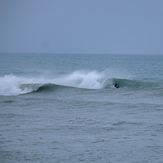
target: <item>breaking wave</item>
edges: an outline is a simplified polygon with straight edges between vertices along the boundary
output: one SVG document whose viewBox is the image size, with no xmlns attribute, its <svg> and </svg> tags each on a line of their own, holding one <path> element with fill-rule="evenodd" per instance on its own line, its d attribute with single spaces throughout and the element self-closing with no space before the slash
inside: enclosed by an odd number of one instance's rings
<svg viewBox="0 0 163 163">
<path fill-rule="evenodd" d="M 81 88 L 92 89 L 100 89 L 103 87 L 103 83 L 101 82 L 105 82 L 105 78 L 103 74 L 95 71 L 88 71 L 90 72 L 83 71 L 75 71 L 75 72 L 68 74 L 56 75 L 48 77 L 26 77 L 11 75 L 5 75 L 4 77 L 0 77 L 0 95 L 17 95 L 24 94 L 32 92 L 40 91 L 42 89 L 46 89 L 51 90 L 49 89 L 54 89 L 54 87 L 58 87 L 60 86 Z"/>
<path fill-rule="evenodd" d="M 88 71 L 90 72 L 82 71 L 76 71 L 72 73 L 64 75 L 58 75 L 51 77 L 26 77 L 11 75 L 7 75 L 3 77 L 0 77 L 0 95 L 8 96 L 25 94 L 27 93 L 45 91 L 47 92 L 52 91 L 63 88 L 63 89 L 68 88 L 75 88 L 94 89 L 113 88 L 114 83 L 118 84 L 119 88 L 129 88 L 136 89 L 160 87 L 159 83 L 154 83 L 145 81 L 141 81 L 137 80 L 127 79 L 123 77 L 116 77 L 107 73 L 101 72 L 103 73 L 100 73 L 96 71 Z"/>
</svg>

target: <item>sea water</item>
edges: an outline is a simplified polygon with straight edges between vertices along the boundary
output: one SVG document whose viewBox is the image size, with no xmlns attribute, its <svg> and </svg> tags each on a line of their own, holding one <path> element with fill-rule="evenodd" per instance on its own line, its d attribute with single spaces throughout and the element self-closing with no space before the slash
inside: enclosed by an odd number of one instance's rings
<svg viewBox="0 0 163 163">
<path fill-rule="evenodd" d="M 162 163 L 163 159 L 163 55 L 137 55 L 77 54 L 0 54 L 0 163 L 32 162 L 39 163 L 76 163 L 80 162 L 87 163 L 141 163 L 145 162 L 154 163 Z M 113 87 L 115 83 L 118 84 L 118 88 Z"/>
</svg>

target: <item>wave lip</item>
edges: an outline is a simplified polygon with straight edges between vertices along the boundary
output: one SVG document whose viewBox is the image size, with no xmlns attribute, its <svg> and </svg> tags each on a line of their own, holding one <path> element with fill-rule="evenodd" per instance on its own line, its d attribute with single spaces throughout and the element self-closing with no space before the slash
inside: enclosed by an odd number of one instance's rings
<svg viewBox="0 0 163 163">
<path fill-rule="evenodd" d="M 7 75 L 5 76 L 0 78 L 0 95 L 8 96 L 24 94 L 35 91 L 37 91 L 40 86 L 40 84 L 33 84 L 33 79 L 31 78 L 18 77 L 13 75 Z"/>
<path fill-rule="evenodd" d="M 47 83 L 43 84 L 22 84 L 21 86 L 21 90 L 23 86 L 23 90 L 25 90 L 29 93 L 30 92 L 49 92 L 54 91 L 54 90 L 63 88 L 63 89 L 67 87 L 67 86 L 58 85 L 56 84 Z"/>
<path fill-rule="evenodd" d="M 27 92 L 25 93 L 33 92 L 37 91 L 42 85 L 43 84 L 39 84 L 35 83 L 37 84 L 21 84 L 19 87 L 22 92 Z"/>
</svg>

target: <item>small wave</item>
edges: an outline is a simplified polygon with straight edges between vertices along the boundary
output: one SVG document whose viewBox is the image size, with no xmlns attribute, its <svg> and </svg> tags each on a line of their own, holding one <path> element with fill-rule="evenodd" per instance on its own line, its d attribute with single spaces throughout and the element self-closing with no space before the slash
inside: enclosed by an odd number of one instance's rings
<svg viewBox="0 0 163 163">
<path fill-rule="evenodd" d="M 13 100 L 5 100 L 1 102 L 6 103 L 7 103 L 7 104 L 16 102 Z"/>
</svg>

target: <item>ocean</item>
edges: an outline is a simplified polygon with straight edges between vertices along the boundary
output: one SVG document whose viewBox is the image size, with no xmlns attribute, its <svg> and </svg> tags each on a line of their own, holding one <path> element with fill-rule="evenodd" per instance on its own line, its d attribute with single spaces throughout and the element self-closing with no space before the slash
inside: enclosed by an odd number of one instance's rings
<svg viewBox="0 0 163 163">
<path fill-rule="evenodd" d="M 94 54 L 0 54 L 0 163 L 7 163 L 78 163 L 163 163 L 163 55 L 128 55 Z M 116 83 L 118 87 L 114 87 Z"/>
</svg>

